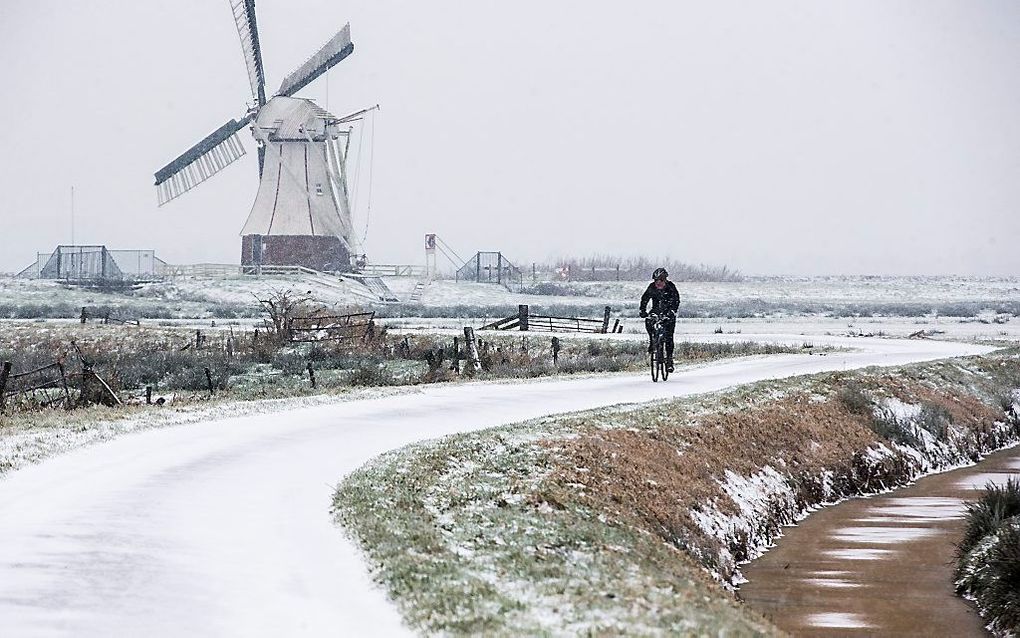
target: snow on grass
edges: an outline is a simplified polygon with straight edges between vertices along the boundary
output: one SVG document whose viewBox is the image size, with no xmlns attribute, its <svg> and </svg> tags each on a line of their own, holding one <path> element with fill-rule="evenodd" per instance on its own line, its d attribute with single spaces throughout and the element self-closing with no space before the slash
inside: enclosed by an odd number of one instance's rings
<svg viewBox="0 0 1020 638">
<path fill-rule="evenodd" d="M 378 572 L 411 626 L 425 633 L 568 636 L 592 633 L 658 635 L 691 634 L 703 629 L 715 633 L 770 633 L 766 626 L 716 594 L 711 583 L 698 577 L 697 569 L 674 551 L 629 528 L 606 524 L 606 519 L 590 511 L 577 518 L 574 512 L 547 501 L 536 502 L 532 496 L 552 469 L 542 461 L 543 448 L 536 443 L 547 436 L 570 434 L 552 420 L 542 419 L 524 428 L 500 428 L 481 434 L 460 435 L 385 455 L 350 477 L 339 489 L 335 500 L 337 518 L 367 544 L 374 560 L 385 567 Z"/>
<path fill-rule="evenodd" d="M 736 507 L 737 511 L 729 515 L 715 506 L 691 509 L 690 516 L 706 535 L 723 540 L 738 538 L 760 538 L 754 527 L 758 521 L 768 517 L 777 510 L 787 511 L 796 509 L 796 498 L 794 490 L 788 483 L 788 477 L 765 465 L 761 471 L 748 477 L 743 477 L 729 470 L 725 471 L 724 478 L 718 482 L 722 491 Z M 724 544 L 720 548 L 717 560 L 723 565 L 732 565 L 737 562 L 728 546 Z M 742 576 L 736 575 L 734 585 L 743 582 Z M 760 539 L 762 544 L 770 543 L 771 538 L 765 537 Z"/>
</svg>

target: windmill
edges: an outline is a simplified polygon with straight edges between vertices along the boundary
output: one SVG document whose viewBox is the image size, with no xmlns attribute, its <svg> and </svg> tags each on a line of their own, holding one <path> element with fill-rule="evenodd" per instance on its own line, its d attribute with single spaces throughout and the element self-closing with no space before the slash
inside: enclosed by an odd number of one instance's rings
<svg viewBox="0 0 1020 638">
<path fill-rule="evenodd" d="M 229 0 L 240 38 L 254 102 L 239 121 L 233 118 L 154 174 L 160 207 L 213 176 L 246 153 L 237 132 L 249 124 L 258 147 L 260 184 L 250 213 L 242 230 L 242 266 L 295 265 L 319 270 L 348 271 L 357 250 L 347 187 L 347 161 L 352 124 L 377 106 L 343 117 L 334 116 L 310 100 L 293 96 L 354 51 L 348 23 L 309 59 L 285 78 L 276 94 L 267 100 L 261 51 L 256 22 L 254 0 Z"/>
</svg>

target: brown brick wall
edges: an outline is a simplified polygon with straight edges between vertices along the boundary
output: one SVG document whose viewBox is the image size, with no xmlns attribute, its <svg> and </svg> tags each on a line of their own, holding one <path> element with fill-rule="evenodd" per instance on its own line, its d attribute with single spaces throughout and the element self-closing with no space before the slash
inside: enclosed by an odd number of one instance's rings
<svg viewBox="0 0 1020 638">
<path fill-rule="evenodd" d="M 289 235 L 262 235 L 262 265 L 285 265 L 302 266 L 316 270 L 327 271 L 350 271 L 350 255 L 339 238 L 331 236 Z M 242 239 L 242 250 L 241 261 L 242 265 L 254 265 L 253 252 L 255 238 L 260 237 L 256 235 L 244 235 Z"/>
</svg>

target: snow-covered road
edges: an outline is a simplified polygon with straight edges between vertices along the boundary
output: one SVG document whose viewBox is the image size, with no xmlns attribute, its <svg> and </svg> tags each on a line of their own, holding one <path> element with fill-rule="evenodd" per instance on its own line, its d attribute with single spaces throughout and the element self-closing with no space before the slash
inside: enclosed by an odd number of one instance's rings
<svg viewBox="0 0 1020 638">
<path fill-rule="evenodd" d="M 369 578 L 362 557 L 333 524 L 328 512 L 337 480 L 381 452 L 416 441 L 562 412 L 713 391 L 757 380 L 876 365 L 889 365 L 988 352 L 988 347 L 943 342 L 812 337 L 814 344 L 845 346 L 860 350 L 823 356 L 786 355 L 727 361 L 679 372 L 666 383 L 652 384 L 647 375 L 620 375 L 511 383 L 433 385 L 416 394 L 346 403 L 141 432 L 73 452 L 18 471 L 0 480 L 0 636 L 196 636 L 389 635 L 405 633 L 395 609 Z M 805 338 L 759 335 L 755 340 L 801 343 Z"/>
</svg>

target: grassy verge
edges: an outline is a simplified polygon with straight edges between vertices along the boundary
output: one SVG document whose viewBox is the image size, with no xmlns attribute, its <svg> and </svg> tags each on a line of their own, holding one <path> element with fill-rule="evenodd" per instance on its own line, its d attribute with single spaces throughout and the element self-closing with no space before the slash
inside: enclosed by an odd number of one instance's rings
<svg viewBox="0 0 1020 638">
<path fill-rule="evenodd" d="M 771 633 L 768 624 L 737 604 L 727 589 L 740 580 L 738 562 L 760 554 L 785 525 L 818 504 L 903 484 L 921 474 L 965 462 L 1017 439 L 1020 429 L 1010 391 L 1020 385 L 1020 361 L 1015 352 L 992 357 L 933 363 L 891 370 L 830 374 L 748 386 L 723 394 L 545 419 L 416 445 L 380 457 L 341 482 L 334 500 L 334 516 L 367 552 L 382 582 L 412 627 L 426 633 L 473 634 L 672 634 Z"/>
</svg>

